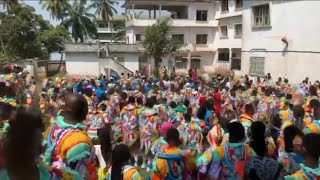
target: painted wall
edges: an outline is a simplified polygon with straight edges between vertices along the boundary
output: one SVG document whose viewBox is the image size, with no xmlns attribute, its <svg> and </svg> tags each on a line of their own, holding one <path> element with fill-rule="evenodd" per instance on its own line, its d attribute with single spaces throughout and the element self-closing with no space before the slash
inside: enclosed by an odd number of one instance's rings
<svg viewBox="0 0 320 180">
<path fill-rule="evenodd" d="M 276 78 L 280 76 L 283 77 L 286 73 L 291 82 L 301 82 L 307 75 L 313 81 L 320 78 L 320 72 L 318 68 L 320 65 L 320 38 L 319 34 L 320 30 L 320 24 L 318 23 L 320 15 L 319 6 L 320 8 L 320 1 L 310 1 L 244 1 L 243 20 L 243 32 L 242 63 L 242 74 L 246 74 L 249 72 L 250 58 L 254 56 L 265 57 L 265 74 L 269 72 Z M 268 2 L 270 6 L 270 13 L 271 27 L 258 29 L 252 28 L 252 11 L 251 7 L 255 5 L 263 4 Z M 289 43 L 287 50 L 290 51 L 303 51 L 301 52 L 290 52 L 284 53 L 281 51 L 285 50 L 285 44 L 280 40 L 285 36 Z M 266 52 L 253 52 L 254 49 L 262 49 Z M 305 51 L 313 51 L 316 53 L 309 53 Z"/>
<path fill-rule="evenodd" d="M 97 55 L 97 53 L 66 53 L 66 70 L 68 74 L 73 75 L 79 75 L 98 76 L 99 74 L 99 65 Z"/>
</svg>

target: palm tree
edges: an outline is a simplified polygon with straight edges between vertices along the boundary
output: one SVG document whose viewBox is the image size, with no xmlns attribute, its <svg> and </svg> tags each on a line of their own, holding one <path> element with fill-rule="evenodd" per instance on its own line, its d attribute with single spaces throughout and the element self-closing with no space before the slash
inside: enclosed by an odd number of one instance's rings
<svg viewBox="0 0 320 180">
<path fill-rule="evenodd" d="M 112 33 L 112 40 L 116 42 L 118 41 L 122 41 L 125 40 L 126 33 L 125 22 L 123 21 L 115 21 L 113 24 L 113 29 L 118 32 L 114 33 Z"/>
<path fill-rule="evenodd" d="M 109 21 L 110 17 L 112 17 L 114 13 L 117 13 L 116 9 L 112 6 L 117 5 L 118 5 L 118 2 L 115 0 L 96 0 L 89 6 L 90 10 L 92 8 L 96 10 L 95 14 L 101 17 L 104 22 Z"/>
<path fill-rule="evenodd" d="M 85 2 L 80 0 L 81 1 L 75 0 L 72 6 L 67 6 L 66 11 L 66 12 L 62 14 L 63 22 L 62 20 L 61 24 L 68 29 L 71 29 L 71 34 L 75 42 L 78 42 L 79 38 L 81 43 L 85 41 L 88 37 L 93 38 L 95 38 L 97 34 L 97 29 L 95 24 L 93 20 L 95 20 L 95 15 L 90 13 L 89 12 L 89 8 L 85 6 Z"/>
<path fill-rule="evenodd" d="M 55 19 L 62 19 L 62 15 L 66 10 L 67 6 L 69 6 L 67 0 L 40 0 L 40 2 L 38 3 L 42 4 L 42 8 L 50 12 L 51 18 Z"/>
</svg>

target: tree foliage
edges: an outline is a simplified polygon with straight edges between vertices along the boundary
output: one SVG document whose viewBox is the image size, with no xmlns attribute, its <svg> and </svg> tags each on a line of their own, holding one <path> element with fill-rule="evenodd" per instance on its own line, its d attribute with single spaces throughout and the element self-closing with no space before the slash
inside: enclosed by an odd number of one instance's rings
<svg viewBox="0 0 320 180">
<path fill-rule="evenodd" d="M 91 9 L 95 9 L 95 14 L 102 18 L 103 21 L 109 21 L 112 16 L 113 18 L 113 14 L 118 12 L 116 10 L 113 6 L 118 4 L 119 3 L 115 0 L 96 0 L 88 7 Z"/>
<path fill-rule="evenodd" d="M 118 41 L 124 41 L 126 36 L 126 31 L 125 22 L 123 21 L 115 21 L 113 24 L 113 29 L 117 32 L 113 33 L 113 41 L 117 42 Z"/>
<path fill-rule="evenodd" d="M 95 15 L 94 15 L 89 12 L 90 8 L 85 6 L 85 1 L 75 0 L 72 6 L 67 6 L 66 11 L 66 12 L 62 14 L 63 20 L 61 23 L 64 27 L 71 30 L 71 35 L 75 42 L 79 42 L 80 41 L 82 43 L 90 37 L 91 38 L 96 38 L 97 34 L 97 28 L 94 22 L 92 21 L 95 19 Z"/>
<path fill-rule="evenodd" d="M 67 6 L 69 6 L 68 1 L 66 0 L 40 0 L 41 5 L 42 3 L 42 8 L 47 11 L 50 12 L 51 18 L 55 19 L 59 19 L 59 20 L 63 19 L 62 15 L 66 10 Z"/>
<path fill-rule="evenodd" d="M 166 19 L 161 19 L 157 20 L 157 23 L 150 26 L 146 28 L 144 33 L 145 37 L 145 38 L 142 43 L 143 48 L 144 48 L 146 53 L 154 58 L 154 59 L 156 63 L 156 67 L 158 67 L 158 63 L 161 58 L 166 55 L 172 53 L 177 52 L 182 45 L 183 44 L 179 41 L 174 39 L 169 38 L 169 34 L 171 23 L 172 22 L 170 18 L 164 18 Z"/>
<path fill-rule="evenodd" d="M 0 34 L 1 46 L 0 55 L 0 59 L 4 60 L 25 59 L 31 58 L 48 59 L 49 57 L 49 53 L 61 50 L 63 47 L 65 41 L 68 40 L 68 31 L 62 27 L 53 27 L 49 22 L 44 20 L 42 16 L 35 14 L 34 8 L 30 6 L 26 6 L 17 4 L 11 8 L 5 16 L 1 18 Z"/>
</svg>

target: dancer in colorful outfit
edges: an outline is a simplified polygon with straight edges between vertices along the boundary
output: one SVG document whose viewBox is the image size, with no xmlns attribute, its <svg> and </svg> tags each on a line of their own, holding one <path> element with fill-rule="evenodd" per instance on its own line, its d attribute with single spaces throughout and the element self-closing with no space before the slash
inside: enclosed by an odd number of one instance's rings
<svg viewBox="0 0 320 180">
<path fill-rule="evenodd" d="M 313 110 L 313 118 L 312 122 L 305 127 L 303 131 L 305 134 L 312 133 L 318 133 L 319 135 L 320 131 L 320 107 L 315 107 Z"/>
<path fill-rule="evenodd" d="M 303 162 L 303 158 L 301 154 L 302 148 L 302 143 L 303 133 L 295 126 L 292 125 L 285 128 L 283 133 L 284 139 L 284 149 L 279 148 L 279 157 L 278 161 L 282 164 L 283 170 L 281 173 L 282 176 L 289 175 L 295 172 L 300 169 L 300 168 L 299 164 Z"/>
<path fill-rule="evenodd" d="M 319 134 L 311 133 L 312 134 L 307 134 L 303 139 L 304 160 L 303 164 L 300 164 L 301 169 L 297 171 L 291 175 L 285 176 L 285 180 L 307 180 L 305 179 L 312 180 L 319 180 L 320 178 L 320 169 L 319 165 L 320 149 L 320 136 Z"/>
<path fill-rule="evenodd" d="M 40 116 L 35 114 L 28 111 L 20 110 L 10 124 L 10 128 L 8 132 L 4 146 L 4 157 L 6 164 L 5 168 L 0 171 L 0 180 L 21 179 L 37 179 L 41 180 L 56 179 L 70 179 L 79 180 L 81 179 L 80 175 L 76 172 L 71 172 L 64 169 L 58 169 L 50 168 L 43 164 L 39 161 L 42 147 L 42 141 L 41 143 L 43 127 L 42 120 Z"/>
<path fill-rule="evenodd" d="M 163 153 L 158 155 L 154 161 L 153 164 L 152 175 L 152 179 L 156 180 L 165 179 L 173 179 L 180 180 L 187 179 L 188 177 L 188 171 L 192 164 L 186 164 L 187 160 L 184 158 L 185 154 L 178 148 L 179 144 L 179 132 L 178 130 L 174 128 L 170 128 L 167 132 L 166 138 L 167 144 L 164 148 Z"/>
<path fill-rule="evenodd" d="M 129 147 L 125 144 L 120 143 L 116 145 L 112 151 L 112 164 L 107 173 L 106 174 L 106 179 L 109 180 L 121 180 L 119 179 L 128 180 L 141 180 L 142 178 L 137 167 L 130 165 L 131 155 Z"/>
<path fill-rule="evenodd" d="M 197 166 L 202 173 L 206 173 L 210 178 L 221 179 L 242 179 L 244 176 L 244 169 L 246 161 L 250 158 L 256 156 L 255 152 L 245 143 L 245 131 L 243 126 L 238 122 L 233 122 L 228 125 L 229 138 L 229 142 L 226 143 L 216 148 L 207 150 L 201 157 L 197 159 Z"/>
<path fill-rule="evenodd" d="M 55 122 L 50 128 L 48 135 L 45 140 L 45 143 L 48 147 L 45 154 L 45 162 L 51 165 L 56 168 L 61 169 L 65 167 L 71 171 L 75 170 L 80 172 L 83 178 L 90 178 L 97 175 L 92 166 L 93 159 L 92 158 L 93 152 L 92 143 L 91 139 L 85 131 L 85 126 L 83 122 L 86 117 L 88 110 L 87 103 L 85 99 L 82 95 L 72 94 L 68 94 L 65 98 L 65 105 L 63 110 L 62 115 L 57 117 Z"/>
<path fill-rule="evenodd" d="M 157 115 L 157 111 L 153 109 L 154 104 L 152 99 L 151 98 L 147 98 L 145 107 L 142 111 L 139 117 L 140 131 L 140 150 L 144 152 L 144 158 L 142 166 L 143 169 L 147 164 L 147 170 L 150 170 L 152 161 L 151 162 L 152 156 L 150 156 L 151 148 L 154 141 L 158 139 L 159 135 L 159 129 L 160 123 L 159 119 Z"/>
</svg>

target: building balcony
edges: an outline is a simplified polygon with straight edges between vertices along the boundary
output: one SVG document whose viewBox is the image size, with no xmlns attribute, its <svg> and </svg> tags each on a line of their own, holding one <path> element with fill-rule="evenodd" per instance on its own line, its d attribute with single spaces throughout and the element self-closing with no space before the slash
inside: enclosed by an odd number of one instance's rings
<svg viewBox="0 0 320 180">
<path fill-rule="evenodd" d="M 212 52 L 216 51 L 216 50 L 213 44 L 200 44 L 188 43 L 184 45 L 180 50 L 180 51 L 184 51 L 199 52 Z"/>
<path fill-rule="evenodd" d="M 220 16 L 219 16 L 215 19 L 218 20 L 229 18 L 235 17 L 242 16 L 242 11 L 228 12 L 230 11 L 226 12 L 221 12 Z"/>
<path fill-rule="evenodd" d="M 118 31 L 119 30 L 115 30 L 111 28 L 97 28 L 98 33 L 117 33 Z"/>
<path fill-rule="evenodd" d="M 218 21 L 214 20 L 204 21 L 200 21 L 184 19 L 174 19 L 173 18 L 171 27 L 202 27 L 213 28 L 218 27 Z M 143 27 L 150 26 L 156 23 L 156 20 L 154 19 L 131 19 L 126 22 L 126 27 Z"/>
</svg>

